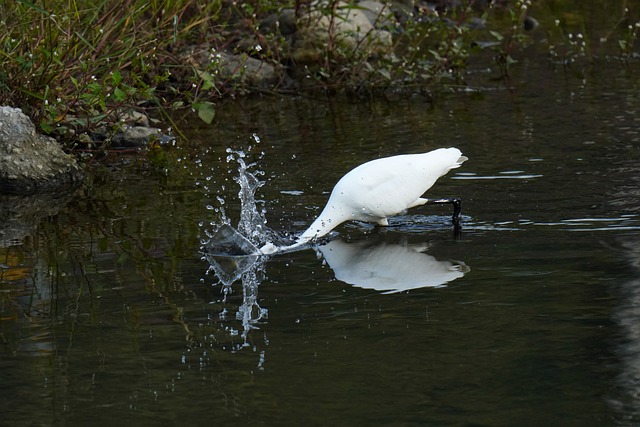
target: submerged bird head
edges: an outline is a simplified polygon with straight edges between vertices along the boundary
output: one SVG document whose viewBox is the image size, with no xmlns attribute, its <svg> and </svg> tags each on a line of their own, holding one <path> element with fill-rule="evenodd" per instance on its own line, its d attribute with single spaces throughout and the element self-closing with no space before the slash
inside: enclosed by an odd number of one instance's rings
<svg viewBox="0 0 640 427">
<path fill-rule="evenodd" d="M 268 255 L 280 252 L 285 252 L 296 249 L 306 244 L 326 235 L 342 223 L 351 219 L 351 216 L 344 207 L 336 203 L 328 203 L 321 213 L 309 227 L 296 240 L 293 244 L 286 246 L 277 246 L 272 243 L 268 243 L 259 249 L 261 254 Z"/>
</svg>

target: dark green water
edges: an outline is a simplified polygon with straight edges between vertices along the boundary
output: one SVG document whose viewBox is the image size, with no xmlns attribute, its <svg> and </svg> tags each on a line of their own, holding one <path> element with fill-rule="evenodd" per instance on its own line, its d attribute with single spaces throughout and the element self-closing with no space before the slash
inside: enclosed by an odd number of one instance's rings
<svg viewBox="0 0 640 427">
<path fill-rule="evenodd" d="M 385 102 L 352 102 L 336 99 L 280 99 L 245 100 L 222 107 L 213 126 L 194 122 L 185 128 L 191 140 L 144 156 L 123 155 L 95 164 L 93 181 L 56 215 L 45 219 L 24 240 L 1 250 L 0 282 L 0 411 L 5 425 L 350 425 L 631 425 L 640 423 L 640 290 L 640 93 L 636 80 L 618 67 L 594 73 L 583 81 L 548 70 L 543 62 L 522 67 L 526 73 L 512 93 L 487 82 L 485 92 L 453 94 L 432 105 L 419 98 Z M 249 287 L 237 281 L 226 295 L 200 254 L 200 239 L 209 222 L 219 219 L 220 196 L 227 214 L 236 223 L 239 211 L 235 162 L 226 162 L 227 147 L 245 151 L 266 183 L 257 193 L 272 229 L 301 232 L 324 204 L 335 181 L 352 167 L 375 157 L 427 150 L 444 146 L 458 146 L 470 160 L 437 183 L 430 194 L 463 198 L 463 234 L 455 240 L 448 220 L 449 208 L 421 207 L 394 219 L 387 231 L 350 223 L 339 228 L 341 244 L 355 251 L 389 249 L 399 264 L 407 247 L 422 246 L 424 263 L 459 261 L 470 267 L 467 273 L 441 286 L 391 293 L 356 284 L 357 272 L 340 270 L 313 249 L 268 258 Z M 413 257 L 401 270 L 411 277 L 426 275 Z"/>
</svg>

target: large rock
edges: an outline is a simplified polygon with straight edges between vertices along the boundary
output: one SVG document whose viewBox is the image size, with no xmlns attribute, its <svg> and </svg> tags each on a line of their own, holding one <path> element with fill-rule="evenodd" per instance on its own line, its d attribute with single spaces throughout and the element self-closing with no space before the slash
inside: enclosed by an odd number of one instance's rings
<svg viewBox="0 0 640 427">
<path fill-rule="evenodd" d="M 333 54 L 338 56 L 367 58 L 388 55 L 391 51 L 393 43 L 391 32 L 384 30 L 377 29 L 374 24 L 387 23 L 391 15 L 387 7 L 375 1 L 367 1 L 364 6 L 354 7 L 346 3 L 340 2 L 332 14 L 322 9 L 322 4 L 318 5 L 298 20 L 298 30 L 295 35 L 294 47 L 292 57 L 298 65 L 305 65 L 322 62 L 328 50 L 333 50 Z"/>
<path fill-rule="evenodd" d="M 31 121 L 20 109 L 8 107 L 0 107 L 0 194 L 26 195 L 46 191 L 63 191 L 70 188 L 74 188 L 81 182 L 82 173 L 74 158 L 63 151 L 57 141 L 49 137 L 37 133 L 35 127 Z"/>
</svg>

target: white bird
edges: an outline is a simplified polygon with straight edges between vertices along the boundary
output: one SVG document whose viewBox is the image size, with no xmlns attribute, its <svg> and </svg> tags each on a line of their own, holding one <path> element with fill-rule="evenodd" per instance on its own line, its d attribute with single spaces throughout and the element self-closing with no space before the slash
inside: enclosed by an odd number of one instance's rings
<svg viewBox="0 0 640 427">
<path fill-rule="evenodd" d="M 464 161 L 469 160 L 456 148 L 442 148 L 427 153 L 402 155 L 376 159 L 360 165 L 343 176 L 335 186 L 323 211 L 304 233 L 300 235 L 294 244 L 279 248 L 272 244 L 267 244 L 261 248 L 261 252 L 266 254 L 295 248 L 325 235 L 344 222 L 351 220 L 370 222 L 385 226 L 388 225 L 388 217 L 396 215 L 410 208 L 430 203 L 451 203 L 454 207 L 453 221 L 457 226 L 461 205 L 460 199 L 427 199 L 421 197 L 435 182 L 440 177 L 446 174 L 449 170 L 460 167 Z"/>
</svg>

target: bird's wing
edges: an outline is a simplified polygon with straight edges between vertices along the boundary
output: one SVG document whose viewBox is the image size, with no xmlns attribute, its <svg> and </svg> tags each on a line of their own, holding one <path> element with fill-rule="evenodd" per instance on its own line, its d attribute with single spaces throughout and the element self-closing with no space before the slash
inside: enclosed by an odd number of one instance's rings
<svg viewBox="0 0 640 427">
<path fill-rule="evenodd" d="M 459 167 L 466 159 L 457 148 L 444 148 L 421 154 L 401 155 L 374 160 L 361 165 L 350 172 L 339 181 L 334 190 L 339 192 L 336 196 L 348 201 L 360 211 L 375 217 L 384 217 L 394 215 L 414 205 L 416 201 L 435 183 L 438 178 L 444 175 L 451 169 Z"/>
<path fill-rule="evenodd" d="M 364 164 L 344 176 L 336 186 L 334 192 L 338 192 L 344 198 L 363 210 L 368 211 L 375 216 L 385 217 L 396 214 L 406 209 L 431 187 L 440 175 L 440 170 L 423 166 L 417 156 L 398 156 L 371 161 Z"/>
</svg>

